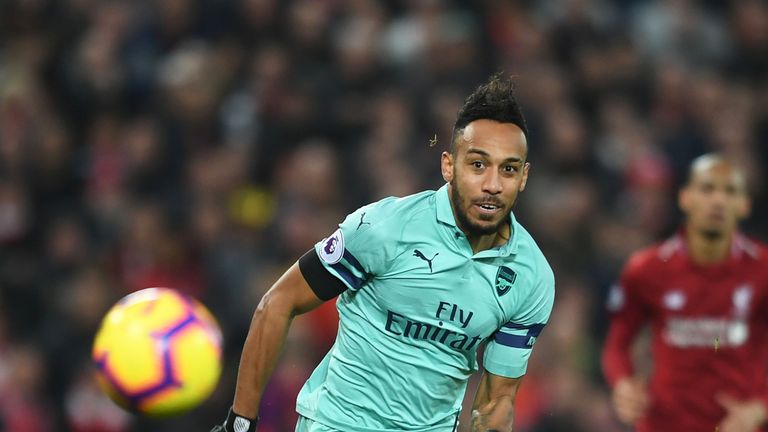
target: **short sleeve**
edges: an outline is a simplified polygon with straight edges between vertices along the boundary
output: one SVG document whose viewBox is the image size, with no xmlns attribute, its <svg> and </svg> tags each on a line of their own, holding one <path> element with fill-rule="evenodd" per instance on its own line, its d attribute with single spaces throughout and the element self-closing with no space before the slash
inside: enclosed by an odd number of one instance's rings
<svg viewBox="0 0 768 432">
<path fill-rule="evenodd" d="M 488 372 L 501 376 L 511 378 L 517 378 L 525 374 L 527 366 L 534 344 L 548 321 L 553 307 L 555 286 L 554 276 L 548 264 L 538 282 L 527 296 L 512 318 L 498 329 L 488 342 L 485 349 L 483 365 Z"/>
<path fill-rule="evenodd" d="M 397 216 L 393 207 L 394 198 L 388 198 L 363 207 L 347 216 L 338 229 L 315 245 L 315 250 L 324 268 L 340 280 L 351 290 L 358 290 L 372 277 L 383 273 L 396 255 L 397 240 L 402 230 L 402 225 L 396 222 Z"/>
</svg>

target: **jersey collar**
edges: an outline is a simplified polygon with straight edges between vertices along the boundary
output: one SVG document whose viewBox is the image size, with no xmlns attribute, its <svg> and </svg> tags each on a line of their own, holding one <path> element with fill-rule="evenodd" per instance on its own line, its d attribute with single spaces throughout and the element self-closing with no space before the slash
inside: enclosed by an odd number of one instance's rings
<svg viewBox="0 0 768 432">
<path fill-rule="evenodd" d="M 446 182 L 436 193 L 436 217 L 438 221 L 451 227 L 456 231 L 460 231 L 455 219 L 450 202 L 448 186 Z M 506 256 L 517 253 L 521 227 L 516 221 L 513 212 L 510 212 L 510 217 L 511 237 L 509 241 L 502 246 L 488 250 L 479 252 L 476 256 Z"/>
<path fill-rule="evenodd" d="M 746 255 L 754 259 L 759 259 L 759 248 L 743 234 L 737 231 L 732 236 L 730 252 L 729 256 L 725 262 L 737 260 Z M 685 231 L 682 227 L 675 235 L 664 242 L 659 249 L 659 255 L 662 260 L 668 260 L 673 256 L 678 255 L 686 259 L 690 259 L 690 257 L 685 239 L 686 236 Z"/>
<path fill-rule="evenodd" d="M 448 185 L 446 182 L 436 193 L 436 215 L 439 222 L 458 228 L 455 221 L 449 195 Z"/>
</svg>

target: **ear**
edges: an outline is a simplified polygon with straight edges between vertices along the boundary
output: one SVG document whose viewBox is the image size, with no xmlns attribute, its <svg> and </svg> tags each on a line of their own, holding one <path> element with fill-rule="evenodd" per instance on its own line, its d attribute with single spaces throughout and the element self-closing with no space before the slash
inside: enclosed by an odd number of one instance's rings
<svg viewBox="0 0 768 432">
<path fill-rule="evenodd" d="M 524 165 L 523 169 L 522 178 L 519 188 L 519 192 L 520 192 L 524 191 L 527 183 L 530 167 L 530 163 L 526 162 Z"/>
<path fill-rule="evenodd" d="M 453 179 L 454 165 L 453 155 L 448 152 L 444 151 L 441 155 L 441 170 L 443 179 L 449 184 Z"/>
<path fill-rule="evenodd" d="M 747 218 L 750 216 L 752 208 L 752 203 L 750 199 L 743 193 L 740 204 L 738 208 L 738 216 L 740 221 Z"/>
</svg>

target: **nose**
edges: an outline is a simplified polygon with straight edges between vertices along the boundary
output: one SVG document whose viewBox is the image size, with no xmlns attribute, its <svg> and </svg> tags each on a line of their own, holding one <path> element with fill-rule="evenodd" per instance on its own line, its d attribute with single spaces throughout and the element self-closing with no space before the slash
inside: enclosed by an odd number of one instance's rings
<svg viewBox="0 0 768 432">
<path fill-rule="evenodd" d="M 729 196 L 728 192 L 723 189 L 716 189 L 711 196 L 711 203 L 715 206 L 719 208 L 725 206 L 728 200 Z"/>
<path fill-rule="evenodd" d="M 495 170 L 488 170 L 485 177 L 482 185 L 483 189 L 483 192 L 493 195 L 498 194 L 502 192 L 502 184 L 500 174 Z"/>
</svg>

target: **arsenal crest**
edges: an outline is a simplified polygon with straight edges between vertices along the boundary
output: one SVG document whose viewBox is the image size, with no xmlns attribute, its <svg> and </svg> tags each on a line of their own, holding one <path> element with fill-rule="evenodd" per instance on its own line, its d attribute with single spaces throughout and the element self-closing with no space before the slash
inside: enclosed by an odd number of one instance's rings
<svg viewBox="0 0 768 432">
<path fill-rule="evenodd" d="M 516 279 L 516 273 L 511 269 L 505 266 L 500 266 L 495 279 L 495 288 L 498 296 L 500 297 L 506 294 L 512 287 Z"/>
</svg>

